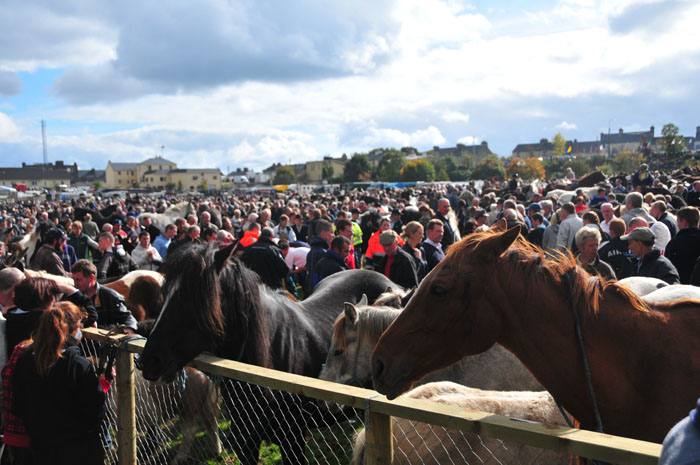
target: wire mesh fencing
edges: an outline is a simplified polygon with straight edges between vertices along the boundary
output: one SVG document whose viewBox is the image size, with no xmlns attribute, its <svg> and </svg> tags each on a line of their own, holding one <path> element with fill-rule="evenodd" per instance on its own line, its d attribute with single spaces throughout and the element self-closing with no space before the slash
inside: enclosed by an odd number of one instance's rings
<svg viewBox="0 0 700 465">
<path fill-rule="evenodd" d="M 188 366 L 177 380 L 169 384 L 157 384 L 146 381 L 138 370 L 134 371 L 133 381 L 135 400 L 136 436 L 136 456 L 139 464 L 274 464 L 283 463 L 290 464 L 339 465 L 364 463 L 366 413 L 363 409 L 314 399 L 300 394 L 301 388 L 292 393 L 248 382 L 209 374 Z M 392 421 L 393 464 L 429 464 L 564 464 L 570 462 L 570 455 L 455 429 L 394 417 Z M 108 464 L 120 463 L 116 438 L 119 421 L 116 388 L 116 383 L 108 394 L 102 435 Z M 104 358 L 104 351 L 98 342 L 86 340 L 82 345 L 85 355 L 96 361 Z"/>
</svg>

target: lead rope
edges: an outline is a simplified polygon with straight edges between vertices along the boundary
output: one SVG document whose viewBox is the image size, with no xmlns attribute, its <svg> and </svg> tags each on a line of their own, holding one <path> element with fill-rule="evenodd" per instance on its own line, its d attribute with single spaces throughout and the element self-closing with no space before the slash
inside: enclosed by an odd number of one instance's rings
<svg viewBox="0 0 700 465">
<path fill-rule="evenodd" d="M 579 316 L 576 310 L 576 302 L 574 298 L 572 278 L 570 274 L 574 269 L 574 267 L 565 273 L 571 298 L 571 309 L 575 324 L 575 330 L 584 368 L 584 372 L 593 408 L 594 415 L 596 423 L 596 431 L 603 434 L 603 427 L 594 390 L 592 383 L 592 378 L 585 350 L 582 334 Z"/>
</svg>

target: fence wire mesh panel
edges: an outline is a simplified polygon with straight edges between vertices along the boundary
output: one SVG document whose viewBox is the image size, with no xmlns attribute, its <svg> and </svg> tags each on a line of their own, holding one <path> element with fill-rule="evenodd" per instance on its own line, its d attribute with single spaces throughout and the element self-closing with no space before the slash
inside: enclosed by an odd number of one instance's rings
<svg viewBox="0 0 700 465">
<path fill-rule="evenodd" d="M 137 368 L 134 372 L 137 459 L 139 464 L 159 465 L 164 464 L 279 464 L 283 461 L 289 464 L 334 465 L 363 464 L 365 443 L 365 411 L 331 402 L 326 402 L 246 382 L 206 374 L 194 368 L 187 367 L 178 380 L 168 384 L 157 384 L 146 381 Z M 572 458 L 566 454 L 430 424 L 394 417 L 392 421 L 394 457 L 393 465 L 491 464 L 568 464 Z M 117 386 L 115 382 L 107 397 L 103 439 L 108 464 L 118 464 L 117 441 Z M 102 345 L 86 338 L 82 344 L 83 353 L 92 359 L 97 366 L 104 365 L 105 353 Z"/>
</svg>

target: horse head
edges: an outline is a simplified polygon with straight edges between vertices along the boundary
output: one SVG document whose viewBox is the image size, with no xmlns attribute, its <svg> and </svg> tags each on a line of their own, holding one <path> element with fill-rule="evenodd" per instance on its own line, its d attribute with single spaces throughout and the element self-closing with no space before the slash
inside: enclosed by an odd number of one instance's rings
<svg viewBox="0 0 700 465">
<path fill-rule="evenodd" d="M 172 381 L 183 366 L 204 351 L 215 351 L 223 341 L 225 327 L 224 314 L 222 310 L 222 292 L 227 296 L 228 290 L 222 291 L 220 280 L 243 267 L 235 259 L 229 260 L 234 245 L 220 250 L 204 245 L 193 245 L 180 247 L 169 257 L 165 265 L 165 278 L 162 289 L 163 297 L 162 309 L 144 349 L 142 359 L 144 377 L 150 380 Z M 237 264 L 237 270 L 228 270 Z M 255 293 L 255 289 L 247 291 Z"/>
<path fill-rule="evenodd" d="M 471 235 L 451 247 L 446 258 L 425 278 L 398 318 L 379 339 L 372 357 L 372 369 L 375 388 L 391 399 L 406 391 L 416 381 L 431 371 L 448 366 L 465 356 L 485 351 L 495 343 L 501 323 L 494 295 L 487 291 L 493 287 L 494 277 L 499 275 L 496 269 L 499 257 L 518 239 L 519 228 L 506 229 L 506 222 L 502 219 L 488 231 Z"/>
</svg>

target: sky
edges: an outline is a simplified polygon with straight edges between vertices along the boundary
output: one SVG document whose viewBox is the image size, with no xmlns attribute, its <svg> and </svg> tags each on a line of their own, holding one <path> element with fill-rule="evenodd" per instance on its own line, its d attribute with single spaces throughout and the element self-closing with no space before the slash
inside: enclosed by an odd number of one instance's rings
<svg viewBox="0 0 700 465">
<path fill-rule="evenodd" d="M 420 151 L 486 141 L 493 152 L 507 157 L 518 143 L 535 142 L 561 132 L 567 140 L 598 140 L 601 132 L 646 130 L 654 124 L 658 136 L 664 123 L 676 123 L 682 135 L 694 135 L 700 120 L 700 3 L 696 0 L 481 0 L 466 2 L 451 0 L 355 0 L 351 2 L 222 0 L 184 1 L 4 0 L 0 24 L 0 167 L 43 162 L 41 120 L 46 120 L 48 161 L 77 162 L 80 169 L 104 169 L 108 162 L 138 162 L 159 154 L 185 168 L 218 167 L 225 173 L 243 167 L 259 171 L 274 163 L 298 163 L 385 147 L 414 147 Z"/>
</svg>

